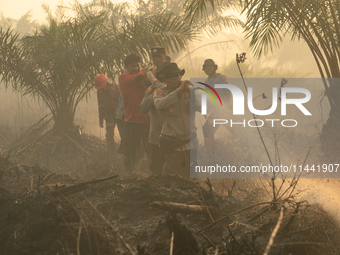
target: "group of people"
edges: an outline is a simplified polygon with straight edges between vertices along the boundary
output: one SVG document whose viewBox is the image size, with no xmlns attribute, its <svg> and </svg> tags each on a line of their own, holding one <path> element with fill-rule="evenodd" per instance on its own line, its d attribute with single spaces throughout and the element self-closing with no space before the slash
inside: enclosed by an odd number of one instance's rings
<svg viewBox="0 0 340 255">
<path fill-rule="evenodd" d="M 198 146 L 195 122 L 195 109 L 199 109 L 199 103 L 195 98 L 188 80 L 181 81 L 186 70 L 178 68 L 177 63 L 171 63 L 170 58 L 163 47 L 155 47 L 151 49 L 152 66 L 141 67 L 142 59 L 137 53 L 131 53 L 125 57 L 124 62 L 126 72 L 120 75 L 118 85 L 110 83 L 105 75 L 99 73 L 95 79 L 95 87 L 97 91 L 99 110 L 99 123 L 101 128 L 105 119 L 107 144 L 111 150 L 115 148 L 114 133 L 114 128 L 116 124 L 122 141 L 117 152 L 124 154 L 124 168 L 127 174 L 133 173 L 137 165 L 146 152 L 150 162 L 150 171 L 154 174 L 160 174 L 165 173 L 176 174 L 186 177 L 190 177 L 190 166 L 195 164 Z M 208 76 L 207 82 L 212 84 L 216 78 L 223 78 L 227 84 L 225 76 L 217 73 L 217 66 L 212 59 L 208 59 L 204 62 L 203 69 Z M 214 143 L 214 132 L 208 124 L 203 129 L 205 150 L 212 148 Z"/>
</svg>

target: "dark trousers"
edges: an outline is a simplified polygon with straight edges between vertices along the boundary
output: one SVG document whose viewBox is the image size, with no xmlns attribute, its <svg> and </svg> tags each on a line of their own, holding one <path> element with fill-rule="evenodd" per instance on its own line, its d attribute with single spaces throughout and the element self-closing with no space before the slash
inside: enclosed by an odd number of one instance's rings
<svg viewBox="0 0 340 255">
<path fill-rule="evenodd" d="M 111 107 L 103 107 L 105 108 L 100 111 L 104 114 L 104 116 L 106 127 L 106 135 L 105 135 L 108 147 L 109 147 L 109 149 L 114 146 L 114 130 L 116 121 L 115 120 L 115 109 Z"/>
<path fill-rule="evenodd" d="M 109 150 L 113 152 L 114 151 L 116 150 L 116 147 L 114 139 L 114 130 L 115 126 L 113 122 L 113 124 L 111 123 L 107 123 L 106 121 L 106 139 L 107 145 Z"/>
<path fill-rule="evenodd" d="M 147 143 L 143 141 L 144 137 L 144 124 L 125 122 L 125 142 L 126 140 L 125 146 L 126 144 L 124 155 L 124 166 L 126 171 L 130 173 L 133 171 L 135 166 L 140 160 L 144 155 L 145 149 L 144 151 L 144 147 Z"/>
<path fill-rule="evenodd" d="M 164 173 L 172 174 L 176 174 L 185 177 L 189 178 L 190 176 L 190 162 L 189 164 L 190 156 L 190 150 L 187 150 L 183 151 L 166 151 L 164 152 L 164 156 L 165 162 L 163 170 Z"/>
<path fill-rule="evenodd" d="M 148 151 L 150 155 L 150 170 L 152 173 L 153 174 L 162 174 L 164 163 L 164 158 L 163 151 L 159 146 L 159 145 L 149 143 L 148 146 Z"/>
<path fill-rule="evenodd" d="M 164 157 L 165 163 L 163 169 L 164 173 L 181 175 L 179 176 L 190 178 L 190 169 L 192 165 L 193 169 L 196 164 L 197 166 L 197 150 L 185 150 L 183 151 L 164 151 Z"/>
<path fill-rule="evenodd" d="M 144 131 L 143 138 L 142 138 L 145 143 L 145 152 L 149 161 L 152 161 L 151 156 L 152 150 L 149 146 L 149 142 L 148 144 L 149 139 L 150 123 L 150 118 L 148 115 L 147 121 L 146 119 Z"/>
</svg>

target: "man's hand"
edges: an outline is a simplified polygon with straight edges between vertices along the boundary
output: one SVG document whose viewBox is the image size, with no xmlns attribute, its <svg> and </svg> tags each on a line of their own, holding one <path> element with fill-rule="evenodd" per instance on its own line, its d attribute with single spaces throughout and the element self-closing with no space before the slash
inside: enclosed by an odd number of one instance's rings
<svg viewBox="0 0 340 255">
<path fill-rule="evenodd" d="M 154 76 L 156 77 L 156 70 L 153 66 L 151 70 L 152 71 Z"/>
<path fill-rule="evenodd" d="M 182 81 L 180 85 L 176 90 L 177 95 L 178 95 L 183 92 L 185 91 L 185 87 L 188 82 L 190 85 L 190 81 L 186 80 L 185 80 L 183 81 Z"/>
<path fill-rule="evenodd" d="M 100 124 L 100 128 L 103 128 L 104 127 L 103 124 Z"/>
<path fill-rule="evenodd" d="M 143 68 L 147 71 L 151 70 L 152 72 L 153 67 L 150 65 L 148 65 Z"/>
<path fill-rule="evenodd" d="M 148 66 L 148 68 L 144 70 L 146 70 L 146 72 L 151 71 L 154 77 L 156 77 L 156 70 L 154 66 Z"/>
<path fill-rule="evenodd" d="M 152 71 L 154 73 L 155 72 L 155 68 L 153 66 L 149 66 L 147 70 L 146 68 L 146 71 Z"/>
</svg>

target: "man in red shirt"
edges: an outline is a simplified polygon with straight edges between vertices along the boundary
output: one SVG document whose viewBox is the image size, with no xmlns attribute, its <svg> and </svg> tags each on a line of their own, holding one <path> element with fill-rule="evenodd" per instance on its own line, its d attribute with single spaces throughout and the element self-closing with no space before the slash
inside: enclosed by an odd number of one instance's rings
<svg viewBox="0 0 340 255">
<path fill-rule="evenodd" d="M 132 173 L 137 162 L 142 157 L 137 152 L 142 153 L 140 149 L 141 144 L 144 132 L 145 125 L 148 115 L 145 113 L 141 112 L 139 106 L 144 96 L 144 86 L 142 81 L 145 80 L 146 72 L 143 68 L 141 71 L 141 58 L 137 53 L 132 53 L 127 55 L 124 61 L 125 68 L 127 72 L 122 74 L 119 78 L 119 88 L 125 104 L 124 108 L 125 116 L 125 124 L 126 146 L 124 157 L 124 166 L 127 173 Z M 138 78 L 136 79 L 137 76 L 141 77 L 141 74 L 143 79 Z"/>
<path fill-rule="evenodd" d="M 119 95 L 119 90 L 117 84 L 112 84 L 108 82 L 108 77 L 102 74 L 98 74 L 95 79 L 95 87 L 97 90 L 97 95 L 99 110 L 99 124 L 102 129 L 103 127 L 103 122 L 105 118 L 106 130 L 106 138 L 109 149 L 113 150 L 115 145 L 114 140 L 114 130 L 116 119 L 116 115 L 115 113 L 117 106 Z"/>
</svg>

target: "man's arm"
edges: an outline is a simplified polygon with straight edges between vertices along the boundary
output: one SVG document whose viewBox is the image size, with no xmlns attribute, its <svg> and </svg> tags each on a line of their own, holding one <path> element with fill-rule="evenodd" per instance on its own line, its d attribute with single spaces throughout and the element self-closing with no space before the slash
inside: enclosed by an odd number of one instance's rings
<svg viewBox="0 0 340 255">
<path fill-rule="evenodd" d="M 125 73 L 121 74 L 120 78 L 119 76 L 119 81 L 122 86 L 130 87 L 131 86 L 142 86 L 141 83 L 136 82 L 135 79 L 137 76 L 142 75 L 145 77 L 146 75 L 146 73 L 144 69 L 142 69 L 139 73 L 135 74 L 131 74 Z"/>
<path fill-rule="evenodd" d="M 191 88 L 190 91 L 190 98 L 191 106 L 190 104 L 191 109 L 193 109 L 195 111 L 200 111 L 201 109 L 201 102 L 195 92 L 196 91 L 195 88 Z"/>
<path fill-rule="evenodd" d="M 157 110 L 161 111 L 162 110 L 170 107 L 173 106 L 178 103 L 179 100 L 177 94 L 176 90 L 167 95 L 165 95 L 163 90 L 161 89 L 157 89 L 154 93 L 154 97 L 153 95 L 154 100 L 154 104 Z"/>
<path fill-rule="evenodd" d="M 154 103 L 155 107 L 159 110 L 162 110 L 170 107 L 178 103 L 180 95 L 184 92 L 185 88 L 185 84 L 190 81 L 184 80 L 186 81 L 182 81 L 179 87 L 175 90 L 169 94 L 165 96 L 163 90 L 161 89 L 157 89 L 154 94 Z"/>
<path fill-rule="evenodd" d="M 150 69 L 146 72 L 148 80 L 151 82 L 153 89 L 157 89 L 160 88 L 160 87 L 162 83 L 154 77 L 154 75 L 151 69 Z"/>
<path fill-rule="evenodd" d="M 186 80 L 184 81 L 182 81 L 179 87 L 175 90 L 178 97 L 180 97 L 180 96 L 185 90 L 185 86 L 188 81 L 190 84 L 190 81 Z"/>
<path fill-rule="evenodd" d="M 149 68 L 146 72 L 146 73 L 148 80 L 151 84 L 152 85 L 148 87 L 146 91 L 146 93 L 140 105 L 140 110 L 145 113 L 149 112 L 149 111 L 154 104 L 154 97 L 153 99 L 154 90 L 159 89 L 162 83 L 154 77 L 153 71 L 154 70 Z"/>
</svg>

